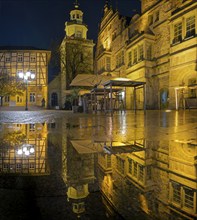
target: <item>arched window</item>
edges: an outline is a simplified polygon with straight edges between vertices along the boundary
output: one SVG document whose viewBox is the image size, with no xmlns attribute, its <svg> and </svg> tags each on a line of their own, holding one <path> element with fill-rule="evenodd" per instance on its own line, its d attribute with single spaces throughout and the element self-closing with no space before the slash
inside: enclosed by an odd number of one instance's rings
<svg viewBox="0 0 197 220">
<path fill-rule="evenodd" d="M 53 107 L 58 106 L 58 97 L 57 92 L 56 94 L 55 92 L 51 94 L 51 106 Z"/>
</svg>

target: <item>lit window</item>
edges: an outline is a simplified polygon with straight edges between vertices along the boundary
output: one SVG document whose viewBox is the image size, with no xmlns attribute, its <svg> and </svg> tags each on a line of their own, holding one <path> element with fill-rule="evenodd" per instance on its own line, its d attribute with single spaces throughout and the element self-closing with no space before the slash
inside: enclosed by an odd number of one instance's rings
<svg viewBox="0 0 197 220">
<path fill-rule="evenodd" d="M 186 38 L 193 36 L 195 36 L 195 16 L 193 16 L 186 19 Z"/>
<path fill-rule="evenodd" d="M 181 22 L 174 25 L 174 38 L 173 43 L 177 43 L 181 42 L 182 38 L 182 23 Z"/>
</svg>

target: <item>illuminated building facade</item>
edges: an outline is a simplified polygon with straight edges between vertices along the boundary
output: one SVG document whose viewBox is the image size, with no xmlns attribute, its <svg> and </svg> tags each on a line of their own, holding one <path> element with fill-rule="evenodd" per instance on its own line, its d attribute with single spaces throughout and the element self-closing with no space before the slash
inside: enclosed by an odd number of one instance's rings
<svg viewBox="0 0 197 220">
<path fill-rule="evenodd" d="M 96 73 L 104 75 L 110 75 L 113 77 L 126 77 L 134 81 L 141 81 L 146 82 L 146 104 L 148 109 L 176 108 L 176 98 L 181 103 L 181 97 L 179 93 L 176 97 L 175 91 L 180 88 L 184 88 L 184 103 L 189 107 L 196 107 L 197 92 L 196 88 L 197 80 L 196 62 L 197 56 L 196 42 L 197 22 L 197 3 L 193 0 L 186 0 L 182 1 L 176 0 L 172 0 L 168 1 L 164 0 L 160 1 L 156 0 L 141 0 L 141 15 L 136 14 L 131 18 L 120 15 L 118 11 L 113 9 L 107 2 L 104 7 L 104 14 L 100 24 L 98 39 L 96 50 L 95 63 Z M 127 109 L 133 109 L 133 100 L 132 93 L 127 88 L 127 101 L 126 105 Z M 141 109 L 144 97 L 140 90 L 137 95 L 138 108 Z"/>
<path fill-rule="evenodd" d="M 42 104 L 41 102 L 44 97 L 45 101 L 45 105 L 47 108 L 48 102 L 48 64 L 50 60 L 50 55 L 51 55 L 50 51 L 45 50 L 32 47 L 15 47 L 9 46 L 11 47 L 0 47 L 0 75 L 7 75 L 13 77 L 17 80 L 20 80 L 19 77 L 20 72 L 26 73 L 28 71 L 35 74 L 35 79 L 28 82 L 28 92 L 27 96 L 28 100 L 28 106 L 41 106 Z M 2 102 L 3 106 L 25 106 L 26 102 L 26 91 L 23 91 L 23 95 L 9 96 L 4 96 Z"/>
<path fill-rule="evenodd" d="M 93 40 L 87 39 L 87 33 L 88 29 L 87 25 L 83 21 L 83 13 L 80 9 L 77 0 L 74 5 L 74 9 L 70 11 L 70 20 L 65 23 L 65 31 L 66 35 L 61 43 L 59 50 L 60 50 L 60 61 L 61 73 L 51 82 L 49 86 L 50 90 L 50 107 L 58 106 L 62 109 L 66 100 L 66 96 L 69 94 L 70 84 L 73 79 L 79 74 L 83 74 L 84 73 L 89 74 L 93 74 L 93 49 L 94 45 Z"/>
</svg>

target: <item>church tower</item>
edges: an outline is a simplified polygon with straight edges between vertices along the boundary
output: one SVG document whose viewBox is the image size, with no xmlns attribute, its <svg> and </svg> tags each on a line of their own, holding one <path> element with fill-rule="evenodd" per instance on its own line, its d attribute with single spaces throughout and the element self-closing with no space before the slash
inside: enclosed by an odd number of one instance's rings
<svg viewBox="0 0 197 220">
<path fill-rule="evenodd" d="M 83 21 L 83 11 L 79 8 L 79 4 L 77 0 L 74 3 L 74 8 L 70 12 L 70 20 L 65 23 L 65 36 L 60 46 L 60 50 L 61 74 L 60 72 L 61 78 L 61 91 L 60 98 L 61 106 L 63 107 L 68 95 L 68 90 L 74 89 L 70 87 L 72 80 L 79 74 L 93 74 L 93 49 L 94 45 L 93 40 L 87 39 L 87 35 L 88 29 L 87 25 Z"/>
</svg>

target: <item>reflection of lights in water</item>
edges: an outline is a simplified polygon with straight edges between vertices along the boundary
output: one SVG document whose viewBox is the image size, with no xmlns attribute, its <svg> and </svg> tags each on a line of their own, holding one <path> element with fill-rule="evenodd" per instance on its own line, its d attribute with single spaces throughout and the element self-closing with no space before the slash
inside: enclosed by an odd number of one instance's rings
<svg viewBox="0 0 197 220">
<path fill-rule="evenodd" d="M 23 145 L 19 147 L 21 148 L 17 150 L 17 154 L 20 155 L 25 154 L 23 155 L 29 156 L 29 155 L 34 153 L 35 151 L 34 146 L 29 144 L 23 144 Z"/>
</svg>

